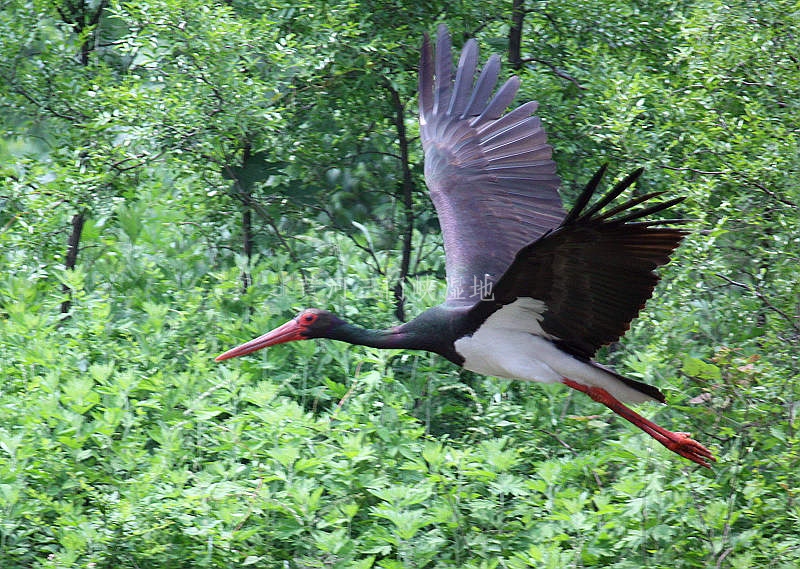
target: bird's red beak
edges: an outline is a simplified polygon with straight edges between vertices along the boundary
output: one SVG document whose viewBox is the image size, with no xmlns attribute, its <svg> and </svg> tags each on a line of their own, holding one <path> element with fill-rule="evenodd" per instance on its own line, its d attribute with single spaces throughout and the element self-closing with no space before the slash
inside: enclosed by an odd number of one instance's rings
<svg viewBox="0 0 800 569">
<path fill-rule="evenodd" d="M 278 344 L 294 341 L 306 339 L 301 333 L 303 329 L 295 318 L 273 330 L 261 336 L 229 350 L 215 358 L 215 361 L 221 361 L 251 353 L 264 348 Z"/>
</svg>

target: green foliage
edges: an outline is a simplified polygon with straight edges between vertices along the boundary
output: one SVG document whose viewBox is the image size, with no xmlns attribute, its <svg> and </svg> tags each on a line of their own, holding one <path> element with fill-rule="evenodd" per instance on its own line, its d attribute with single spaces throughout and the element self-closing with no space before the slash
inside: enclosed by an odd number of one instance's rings
<svg viewBox="0 0 800 569">
<path fill-rule="evenodd" d="M 671 406 L 642 406 L 642 412 L 711 446 L 720 461 L 708 472 L 679 459 L 588 399 L 555 386 L 530 385 L 474 376 L 428 354 L 355 348 L 332 342 L 302 342 L 216 365 L 212 356 L 285 320 L 304 305 L 328 308 L 367 327 L 390 326 L 405 223 L 395 92 L 408 134 L 413 191 L 412 261 L 405 301 L 412 315 L 443 297 L 443 264 L 436 220 L 422 186 L 422 156 L 415 138 L 414 101 L 419 38 L 444 19 L 458 44 L 476 33 L 484 52 L 507 49 L 510 3 L 258 2 L 205 3 L 186 1 L 64 3 L 7 1 L 0 12 L 0 113 L 2 117 L 0 207 L 0 560 L 2 568 L 125 567 L 461 568 L 590 567 L 796 567 L 800 562 L 798 528 L 798 263 L 800 259 L 798 165 L 798 13 L 790 2 L 677 3 L 575 2 L 524 3 L 522 97 L 539 99 L 568 200 L 602 162 L 611 161 L 615 172 L 647 165 L 643 187 L 689 196 L 680 214 L 697 220 L 651 302 L 623 341 L 600 355 L 627 375 L 660 385 Z M 70 219 L 77 211 L 85 215 L 77 265 L 65 268 Z M 254 211 L 253 255 L 243 252 L 240 210 Z M 68 294 L 73 302 L 67 315 L 59 309 Z"/>
</svg>

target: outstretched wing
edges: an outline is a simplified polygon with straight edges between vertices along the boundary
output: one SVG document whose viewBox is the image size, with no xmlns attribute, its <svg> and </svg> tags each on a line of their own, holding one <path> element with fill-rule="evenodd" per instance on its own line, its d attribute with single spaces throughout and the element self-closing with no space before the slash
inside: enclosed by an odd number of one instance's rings
<svg viewBox="0 0 800 569">
<path fill-rule="evenodd" d="M 519 250 L 559 224 L 565 216 L 558 190 L 559 181 L 540 119 L 532 115 L 538 105 L 531 101 L 503 115 L 519 88 L 519 79 L 513 76 L 491 97 L 497 81 L 500 64 L 498 56 L 491 56 L 476 81 L 478 54 L 477 43 L 472 39 L 464 46 L 454 79 L 453 74 L 450 36 L 445 25 L 438 28 L 435 65 L 429 39 L 425 37 L 422 50 L 419 79 L 421 136 L 425 155 L 425 178 L 439 217 L 444 239 L 449 301 L 475 302 L 475 297 L 461 296 L 461 287 L 472 287 L 475 282 L 495 282 L 509 266 Z"/>
<path fill-rule="evenodd" d="M 685 220 L 640 221 L 643 217 L 664 210 L 684 199 L 678 198 L 630 211 L 636 206 L 657 196 L 661 192 L 651 193 L 631 199 L 606 211 L 600 211 L 634 182 L 643 170 L 636 170 L 591 207 L 587 206 L 605 171 L 604 166 L 587 185 L 574 207 L 558 228 L 520 250 L 506 273 L 501 277 L 493 291 L 493 298 L 478 302 L 471 310 L 467 320 L 477 326 L 497 310 L 522 298 L 537 299 L 517 306 L 534 307 L 520 317 L 536 319 L 542 331 L 562 348 L 580 358 L 590 359 L 600 347 L 620 338 L 651 296 L 659 277 L 653 271 L 666 263 L 687 232 L 666 225 L 680 223 Z"/>
</svg>

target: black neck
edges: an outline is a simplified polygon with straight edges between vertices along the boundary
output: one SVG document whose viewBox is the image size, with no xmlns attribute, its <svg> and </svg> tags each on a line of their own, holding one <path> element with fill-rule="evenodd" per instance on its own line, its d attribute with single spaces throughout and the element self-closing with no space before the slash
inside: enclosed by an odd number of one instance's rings
<svg viewBox="0 0 800 569">
<path fill-rule="evenodd" d="M 443 334 L 417 326 L 413 320 L 405 325 L 382 330 L 365 329 L 345 322 L 330 331 L 325 337 L 354 344 L 383 349 L 406 349 L 421 350 L 438 353 L 457 365 L 463 364 L 463 358 L 455 352 L 452 341 Z"/>
<path fill-rule="evenodd" d="M 408 348 L 406 335 L 402 333 L 396 328 L 381 330 L 366 329 L 347 323 L 343 324 L 331 330 L 327 337 L 333 339 L 343 341 L 352 344 L 360 345 L 377 348 Z"/>
</svg>

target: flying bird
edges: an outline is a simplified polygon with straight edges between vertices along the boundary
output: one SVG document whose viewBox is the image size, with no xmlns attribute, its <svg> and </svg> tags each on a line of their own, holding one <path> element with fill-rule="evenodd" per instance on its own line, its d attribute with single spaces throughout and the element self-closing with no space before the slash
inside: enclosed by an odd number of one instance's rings
<svg viewBox="0 0 800 569">
<path fill-rule="evenodd" d="M 354 325 L 325 310 L 307 308 L 282 326 L 216 357 L 218 362 L 278 344 L 323 337 L 378 348 L 401 348 L 431 351 L 466 369 L 495 377 L 549 383 L 558 382 L 584 393 L 634 424 L 670 450 L 706 468 L 715 460 L 710 451 L 684 433 L 670 431 L 641 416 L 622 402 L 666 401 L 659 389 L 622 375 L 592 360 L 598 349 L 620 338 L 651 296 L 659 277 L 653 271 L 666 263 L 687 232 L 674 226 L 683 220 L 647 221 L 643 218 L 670 208 L 683 198 L 652 202 L 661 193 L 647 193 L 616 204 L 611 203 L 634 183 L 641 173 L 638 169 L 592 203 L 604 173 L 604 166 L 588 183 L 569 212 L 565 212 L 558 190 L 560 181 L 540 119 L 533 115 L 538 104 L 530 101 L 505 114 L 521 83 L 513 76 L 495 91 L 500 67 L 499 56 L 493 55 L 478 74 L 478 48 L 475 39 L 466 42 L 454 73 L 450 37 L 445 25 L 438 28 L 435 57 L 427 34 L 422 45 L 419 82 L 420 129 L 425 159 L 425 178 L 440 221 L 444 241 L 447 285 L 446 300 L 406 323 L 384 330 L 369 330 Z"/>
</svg>

